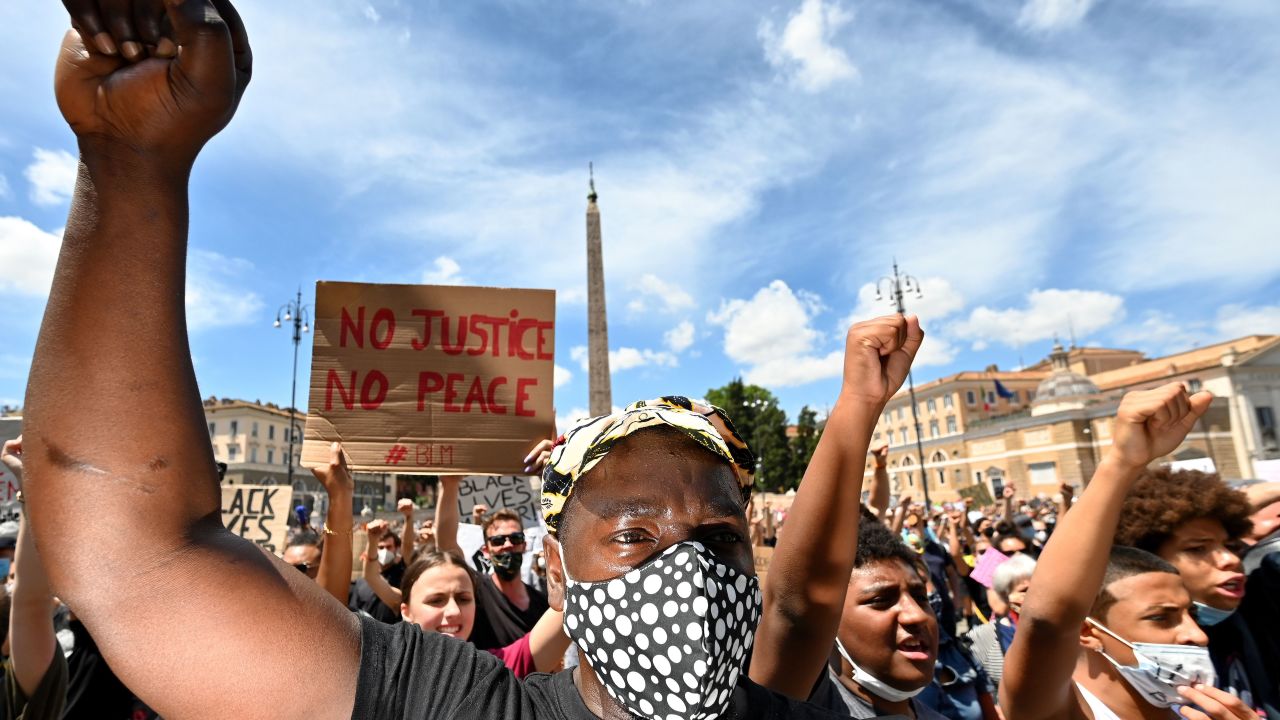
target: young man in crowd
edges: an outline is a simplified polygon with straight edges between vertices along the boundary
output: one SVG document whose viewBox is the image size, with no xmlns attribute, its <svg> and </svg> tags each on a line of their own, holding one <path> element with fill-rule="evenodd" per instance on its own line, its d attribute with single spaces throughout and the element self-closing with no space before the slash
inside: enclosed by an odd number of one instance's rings
<svg viewBox="0 0 1280 720">
<path fill-rule="evenodd" d="M 521 516 L 510 509 L 500 509 L 483 517 L 481 525 L 485 540 L 482 552 L 493 571 L 477 575 L 475 625 L 470 639 L 472 643 L 484 650 L 505 647 L 515 642 L 532 630 L 549 607 L 547 596 L 521 580 L 520 570 L 527 547 Z M 457 542 L 459 477 L 442 475 L 436 512 L 437 544 L 440 549 L 462 555 L 462 550 Z"/>
<path fill-rule="evenodd" d="M 220 522 L 220 490 L 184 331 L 184 286 L 188 178 L 198 152 L 232 117 L 251 74 L 251 55 L 243 25 L 227 0 L 167 0 L 164 9 L 173 37 L 157 38 L 162 24 L 147 11 L 87 0 L 70 5 L 77 28 L 65 38 L 55 80 L 59 105 L 81 144 L 76 193 L 32 369 L 26 405 L 29 510 L 55 586 L 95 632 L 120 676 L 166 717 L 379 718 L 417 717 L 586 718 L 659 715 L 754 718 L 823 718 L 831 715 L 755 685 L 742 671 L 756 633 L 812 632 L 793 610 L 813 603 L 807 587 L 761 614 L 744 510 L 753 480 L 754 459 L 720 412 L 677 398 L 635 405 L 620 415 L 586 421 L 555 450 L 543 483 L 548 586 L 585 661 L 576 670 L 517 682 L 494 656 L 437 634 L 357 618 L 295 569 L 225 529 Z M 833 479 L 850 481 L 827 500 L 857 500 L 867 441 L 881 407 L 903 377 L 919 342 L 918 325 L 894 316 L 852 327 L 847 340 L 844 385 L 813 460 Z M 839 608 L 853 559 L 831 569 L 842 586 L 828 601 Z M 304 676 L 292 672 L 300 657 L 320 658 Z M 840 528 L 833 538 L 853 548 L 856 529 Z M 815 523 L 830 517 L 813 498 Z"/>
<path fill-rule="evenodd" d="M 1280 706 L 1275 697 L 1280 669 L 1268 669 L 1255 638 L 1264 635 L 1266 627 L 1253 627 L 1238 610 L 1248 598 L 1241 560 L 1235 550 L 1250 530 L 1252 507 L 1245 493 L 1231 489 L 1217 476 L 1195 471 L 1174 472 L 1163 468 L 1148 471 L 1135 483 L 1122 508 L 1115 542 L 1152 552 L 1176 567 L 1194 603 L 1196 620 L 1208 637 L 1210 651 L 1218 677 L 1218 686 L 1240 697 L 1246 704 L 1272 717 L 1280 717 Z"/>
<path fill-rule="evenodd" d="M 1207 638 L 1194 621 L 1192 600 L 1173 566 L 1146 551 L 1112 545 L 1124 498 L 1150 462 L 1175 450 L 1208 407 L 1213 397 L 1204 391 L 1190 396 L 1182 385 L 1174 383 L 1152 390 L 1128 393 L 1122 401 L 1114 421 L 1113 444 L 1074 509 L 1065 516 L 1038 559 L 1037 572 L 1022 606 L 1017 632 L 1006 658 L 999 693 L 1005 718 L 1020 720 L 1163 720 L 1180 716 L 1194 720 L 1256 720 L 1257 716 L 1239 698 L 1212 687 L 1213 667 L 1206 648 Z"/>
</svg>

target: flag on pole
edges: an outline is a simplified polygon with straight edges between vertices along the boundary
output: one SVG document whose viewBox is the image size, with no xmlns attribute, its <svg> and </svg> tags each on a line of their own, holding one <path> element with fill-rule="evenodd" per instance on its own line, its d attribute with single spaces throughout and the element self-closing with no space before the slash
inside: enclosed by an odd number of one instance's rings
<svg viewBox="0 0 1280 720">
<path fill-rule="evenodd" d="M 994 380 L 996 394 L 1000 397 L 1006 399 L 1013 399 L 1015 396 L 1014 392 L 1007 389 L 998 379 Z"/>
</svg>

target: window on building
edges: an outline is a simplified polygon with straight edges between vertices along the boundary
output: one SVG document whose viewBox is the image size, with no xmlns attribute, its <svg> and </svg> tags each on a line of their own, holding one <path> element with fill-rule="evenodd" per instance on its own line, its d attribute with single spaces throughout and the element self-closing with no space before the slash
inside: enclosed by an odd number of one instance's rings
<svg viewBox="0 0 1280 720">
<path fill-rule="evenodd" d="M 908 430 L 904 428 L 901 431 L 901 441 L 904 445 L 909 442 Z"/>
<path fill-rule="evenodd" d="M 927 408 L 930 413 L 936 412 L 937 408 L 936 399 L 931 398 L 927 400 Z"/>
<path fill-rule="evenodd" d="M 941 469 L 936 470 L 939 485 L 945 486 L 946 482 L 946 477 L 945 470 Z"/>
<path fill-rule="evenodd" d="M 238 421 L 232 420 L 230 423 L 230 435 L 233 437 L 237 436 L 238 432 Z"/>
<path fill-rule="evenodd" d="M 1030 403 L 1034 401 L 1035 397 L 1035 390 L 1027 390 L 1027 402 Z"/>
<path fill-rule="evenodd" d="M 275 436 L 275 425 L 268 425 L 268 440 L 274 440 Z"/>
<path fill-rule="evenodd" d="M 886 411 L 883 416 L 883 420 L 885 424 L 889 424 L 891 421 L 891 413 L 888 411 Z"/>
<path fill-rule="evenodd" d="M 258 447 L 251 447 L 249 452 L 250 454 L 250 458 L 249 462 L 254 463 L 258 462 Z"/>
<path fill-rule="evenodd" d="M 882 433 L 879 432 L 875 432 L 873 436 L 873 442 L 877 443 L 881 440 Z"/>
<path fill-rule="evenodd" d="M 980 484 L 983 480 L 983 476 L 982 471 L 974 471 L 975 478 L 975 482 Z"/>
<path fill-rule="evenodd" d="M 253 420 L 251 428 L 251 437 L 258 437 L 259 433 L 259 423 Z"/>
<path fill-rule="evenodd" d="M 1058 485 L 1056 470 L 1056 466 L 1054 462 L 1041 462 L 1028 464 L 1029 478 L 1032 485 Z"/>
<path fill-rule="evenodd" d="M 904 417 L 904 408 L 900 406 L 897 410 L 897 418 L 900 422 Z"/>
<path fill-rule="evenodd" d="M 987 391 L 986 396 L 986 402 L 989 404 L 995 404 L 996 398 L 994 391 Z"/>
<path fill-rule="evenodd" d="M 274 449 L 267 449 L 266 453 L 268 454 L 266 456 L 267 460 L 267 464 L 274 464 Z"/>
<path fill-rule="evenodd" d="M 966 400 L 968 405 L 972 406 L 976 404 L 976 397 L 974 391 L 970 390 L 966 392 Z"/>
<path fill-rule="evenodd" d="M 954 481 L 957 485 L 962 481 L 963 475 L 963 471 L 958 468 L 954 470 Z"/>
<path fill-rule="evenodd" d="M 947 430 L 948 434 L 954 434 L 958 432 L 957 425 L 956 416 L 948 416 L 946 419 L 947 426 Z"/>
<path fill-rule="evenodd" d="M 937 420 L 930 420 L 930 437 L 935 438 L 939 436 L 939 424 Z"/>
<path fill-rule="evenodd" d="M 1020 391 L 1018 390 L 1013 390 L 1012 393 L 1011 402 L 1017 404 L 1021 402 Z"/>
<path fill-rule="evenodd" d="M 228 462 L 236 462 L 238 458 L 238 453 L 239 449 L 238 445 L 232 444 L 227 446 L 228 454 Z"/>
<path fill-rule="evenodd" d="M 1276 449 L 1278 445 L 1277 439 L 1277 427 L 1273 408 L 1269 406 L 1259 406 L 1255 410 L 1263 447 L 1268 450 L 1272 450 Z"/>
<path fill-rule="evenodd" d="M 1197 378 L 1192 378 L 1187 381 L 1187 385 L 1189 392 L 1193 394 L 1202 390 L 1203 386 L 1201 381 Z"/>
<path fill-rule="evenodd" d="M 954 404 L 954 400 L 952 394 L 947 394 L 943 399 L 943 406 L 948 409 L 953 408 Z"/>
<path fill-rule="evenodd" d="M 216 433 L 216 422 L 209 422 L 208 427 L 209 435 L 212 436 Z"/>
</svg>

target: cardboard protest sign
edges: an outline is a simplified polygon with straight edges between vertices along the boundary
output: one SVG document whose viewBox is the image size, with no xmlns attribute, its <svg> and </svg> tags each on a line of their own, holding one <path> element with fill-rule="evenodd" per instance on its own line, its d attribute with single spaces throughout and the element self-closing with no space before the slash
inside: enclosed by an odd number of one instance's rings
<svg viewBox="0 0 1280 720">
<path fill-rule="evenodd" d="M 960 496 L 964 498 L 971 498 L 976 507 L 984 507 L 993 505 L 994 503 L 990 490 L 985 483 L 980 483 L 964 488 L 957 491 Z"/>
<path fill-rule="evenodd" d="M 19 489 L 17 479 L 13 473 L 9 471 L 6 466 L 0 463 L 0 502 L 8 502 L 16 499 L 17 493 Z"/>
<path fill-rule="evenodd" d="M 766 546 L 758 546 L 752 548 L 755 570 L 761 586 L 764 584 L 772 558 L 774 548 Z"/>
<path fill-rule="evenodd" d="M 993 548 L 988 548 L 979 558 L 969 577 L 987 588 L 991 588 L 994 572 L 999 566 L 1008 561 L 1010 557 Z"/>
<path fill-rule="evenodd" d="M 327 462 L 329 444 L 341 441 L 356 470 L 424 474 L 515 474 L 521 472 L 525 455 L 540 440 L 552 436 L 555 299 L 554 291 L 445 286 L 395 285 L 317 282 L 309 409 L 301 465 L 313 467 Z"/>
<path fill-rule="evenodd" d="M 538 493 L 534 491 L 527 477 L 513 476 L 491 476 L 479 475 L 463 477 L 459 482 L 458 507 L 460 517 L 469 517 L 477 503 L 486 506 L 489 512 L 504 508 L 516 511 L 521 515 L 526 528 L 540 524 L 541 510 Z"/>
<path fill-rule="evenodd" d="M 287 520 L 292 500 L 292 488 L 285 486 L 232 485 L 222 487 L 222 518 L 225 527 L 233 533 L 257 543 L 269 551 L 279 555 L 285 550 L 287 535 Z"/>
</svg>

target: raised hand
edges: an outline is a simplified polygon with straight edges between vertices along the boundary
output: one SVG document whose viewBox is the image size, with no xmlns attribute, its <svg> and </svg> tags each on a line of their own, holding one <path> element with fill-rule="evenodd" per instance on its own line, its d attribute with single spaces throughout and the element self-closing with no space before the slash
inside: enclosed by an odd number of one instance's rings
<svg viewBox="0 0 1280 720">
<path fill-rule="evenodd" d="M 1010 485 L 1003 488 L 1001 495 L 1002 499 L 1008 500 L 1012 500 L 1016 493 L 1014 487 Z"/>
<path fill-rule="evenodd" d="M 1206 391 L 1190 395 L 1182 384 L 1174 382 L 1152 390 L 1131 392 L 1125 395 L 1117 412 L 1112 433 L 1113 444 L 1108 456 L 1123 465 L 1137 468 L 1144 467 L 1157 458 L 1167 455 L 1179 446 L 1212 402 L 1212 395 Z"/>
<path fill-rule="evenodd" d="M 406 517 L 406 521 L 411 522 L 413 514 L 416 510 L 416 506 L 413 500 L 408 498 L 403 498 L 397 501 L 397 511 Z"/>
<path fill-rule="evenodd" d="M 329 464 L 312 468 L 312 472 L 325 489 L 328 495 L 332 497 L 340 493 L 350 495 L 354 493 L 354 482 L 349 470 L 346 453 L 339 442 L 332 442 L 330 450 Z"/>
<path fill-rule="evenodd" d="M 245 28 L 229 0 L 164 0 L 162 11 L 156 0 L 137 0 L 133 3 L 108 0 L 64 0 L 76 28 L 65 35 L 55 71 L 55 92 L 61 112 L 81 142 L 105 143 L 108 152 L 143 154 L 175 170 L 188 170 L 202 146 L 231 120 L 252 74 L 252 57 Z M 172 27 L 173 42 L 159 36 L 160 12 Z M 152 57 L 143 57 L 137 38 L 156 41 Z"/>
<path fill-rule="evenodd" d="M 1252 710 L 1238 697 L 1231 693 L 1207 685 L 1199 684 L 1195 686 L 1179 686 L 1178 691 L 1189 702 L 1180 708 L 1180 716 L 1190 720 L 1259 720 L 1259 715 Z"/>
<path fill-rule="evenodd" d="M 389 526 L 386 520 L 377 519 L 368 523 L 366 527 L 366 531 L 368 542 L 368 546 L 376 555 L 376 548 L 379 542 L 389 529 Z M 370 557 L 374 557 L 371 553 Z"/>
<path fill-rule="evenodd" d="M 878 447 L 872 449 L 872 453 L 875 458 L 876 467 L 883 467 L 886 465 L 889 453 L 889 444 L 883 444 Z"/>
<path fill-rule="evenodd" d="M 897 391 L 905 380 L 924 336 L 916 316 L 904 316 L 895 314 L 857 323 L 849 329 L 846 338 L 842 394 L 882 407 Z"/>
<path fill-rule="evenodd" d="M 2 450 L 0 450 L 0 460 L 9 470 L 14 476 L 20 488 L 22 483 L 23 473 L 22 450 L 22 437 L 20 436 L 15 439 L 4 442 Z"/>
<path fill-rule="evenodd" d="M 524 459 L 524 470 L 526 474 L 540 476 L 548 461 L 554 444 L 552 440 L 544 439 L 537 444 Z"/>
</svg>

